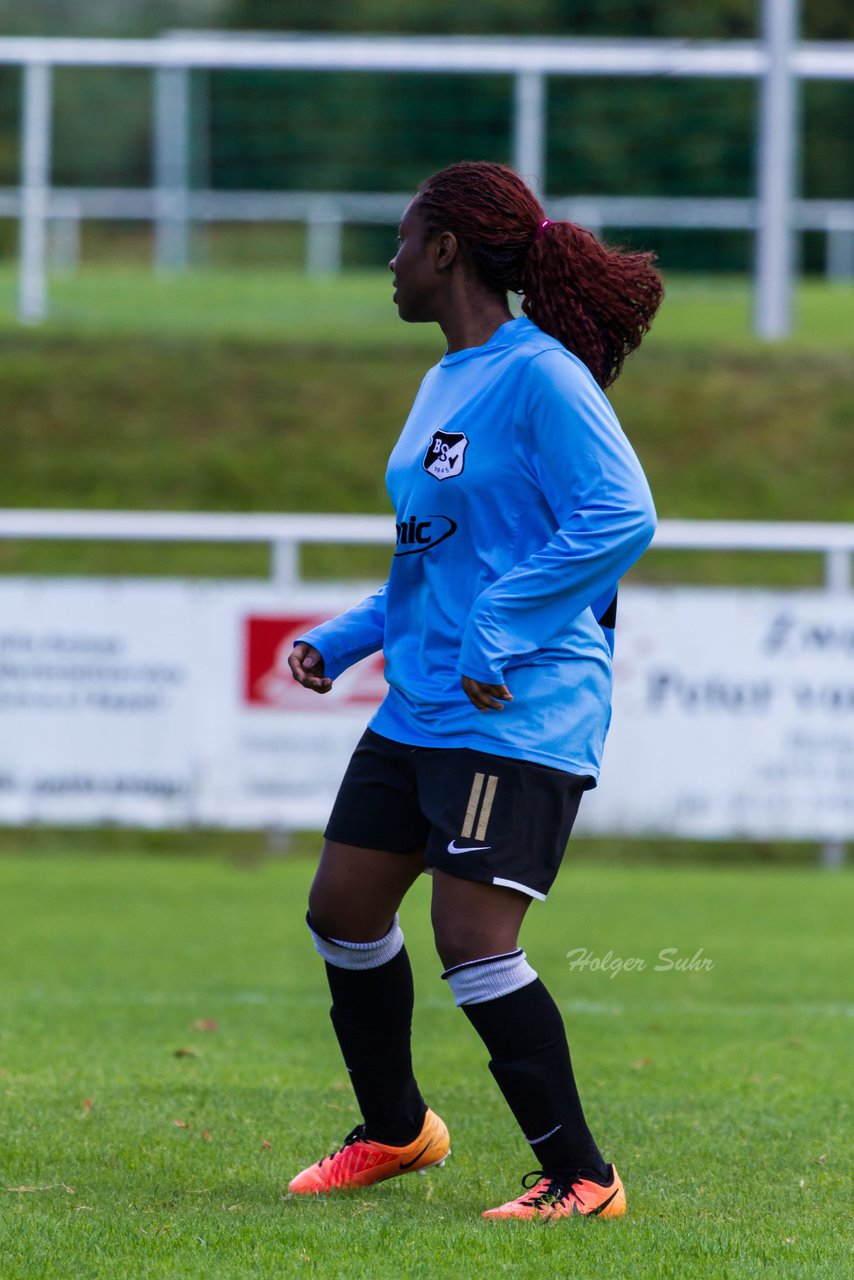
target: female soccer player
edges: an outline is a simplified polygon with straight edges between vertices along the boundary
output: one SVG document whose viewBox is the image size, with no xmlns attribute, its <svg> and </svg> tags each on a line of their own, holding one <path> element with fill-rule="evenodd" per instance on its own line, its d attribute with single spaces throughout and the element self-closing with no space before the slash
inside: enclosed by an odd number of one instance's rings
<svg viewBox="0 0 854 1280">
<path fill-rule="evenodd" d="M 643 472 L 603 392 L 647 332 L 663 292 L 649 256 L 608 249 L 576 224 L 549 221 L 534 195 L 511 169 L 492 163 L 462 163 L 428 178 L 404 213 L 392 269 L 398 313 L 407 322 L 437 322 L 447 341 L 447 354 L 426 376 L 388 465 L 387 486 L 396 512 L 397 542 L 387 583 L 364 602 L 299 638 L 289 659 L 294 678 L 307 689 L 325 695 L 341 671 L 382 648 L 389 691 L 352 757 L 333 809 L 309 900 L 308 923 L 332 990 L 331 1017 L 363 1118 L 337 1151 L 303 1171 L 289 1185 L 295 1194 L 359 1187 L 443 1162 L 449 1150 L 447 1128 L 422 1100 L 411 1063 L 412 975 L 396 910 L 425 865 L 432 873 L 432 921 L 445 981 L 490 1053 L 489 1067 L 538 1162 L 533 1186 L 484 1217 L 529 1219 L 577 1214 L 622 1215 L 625 1191 L 613 1165 L 605 1162 L 584 1119 L 560 1012 L 516 940 L 530 901 L 545 898 L 559 867 L 582 794 L 595 785 L 609 719 L 617 583 L 651 540 L 656 517 Z M 524 317 L 512 318 L 507 291 L 521 294 Z"/>
</svg>

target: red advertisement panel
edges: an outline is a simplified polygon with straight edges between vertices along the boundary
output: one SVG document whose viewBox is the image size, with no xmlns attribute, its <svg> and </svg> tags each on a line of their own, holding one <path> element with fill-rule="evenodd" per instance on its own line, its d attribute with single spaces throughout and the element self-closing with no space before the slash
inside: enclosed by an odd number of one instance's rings
<svg viewBox="0 0 854 1280">
<path fill-rule="evenodd" d="M 383 661 L 381 653 L 371 656 L 338 677 L 330 694 L 319 696 L 304 689 L 293 680 L 288 664 L 288 657 L 297 638 L 326 619 L 323 615 L 290 614 L 286 615 L 255 615 L 247 617 L 244 624 L 243 702 L 276 710 L 301 711 L 329 709 L 338 711 L 347 706 L 376 706 L 385 695 L 386 685 L 383 676 Z"/>
</svg>

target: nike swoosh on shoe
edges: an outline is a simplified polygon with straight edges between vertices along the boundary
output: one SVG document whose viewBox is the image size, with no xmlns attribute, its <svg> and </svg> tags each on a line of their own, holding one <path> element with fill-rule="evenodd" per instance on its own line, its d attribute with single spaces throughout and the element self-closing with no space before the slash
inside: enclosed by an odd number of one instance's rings
<svg viewBox="0 0 854 1280">
<path fill-rule="evenodd" d="M 401 1162 L 399 1166 L 400 1169 L 407 1169 L 414 1165 L 423 1155 L 428 1149 L 430 1145 L 430 1140 L 425 1145 L 416 1155 L 413 1159 L 406 1162 Z"/>
<path fill-rule="evenodd" d="M 585 1216 L 597 1216 L 613 1201 L 618 1193 L 619 1188 L 615 1188 L 615 1189 L 611 1196 L 599 1205 L 589 1211 Z"/>
</svg>

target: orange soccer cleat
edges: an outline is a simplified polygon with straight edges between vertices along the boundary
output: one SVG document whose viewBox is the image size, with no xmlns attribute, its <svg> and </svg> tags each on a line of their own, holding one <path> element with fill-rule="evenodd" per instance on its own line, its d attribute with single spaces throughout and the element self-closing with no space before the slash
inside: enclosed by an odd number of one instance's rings
<svg viewBox="0 0 854 1280">
<path fill-rule="evenodd" d="M 573 1215 L 609 1218 L 623 1216 L 626 1210 L 626 1199 L 623 1185 L 613 1165 L 611 1165 L 612 1179 L 608 1187 L 580 1177 L 571 1182 L 562 1181 L 540 1173 L 526 1175 L 522 1185 L 527 1186 L 527 1177 L 537 1177 L 536 1183 L 519 1198 L 483 1213 L 483 1217 L 490 1219 L 554 1219 Z"/>
<path fill-rule="evenodd" d="M 441 1166 L 450 1153 L 448 1132 L 444 1122 L 428 1108 L 420 1135 L 411 1143 L 402 1147 L 389 1146 L 364 1137 L 364 1126 L 360 1125 L 349 1134 L 340 1148 L 298 1174 L 289 1185 L 289 1191 L 296 1194 L 315 1194 L 368 1186 L 409 1172 L 421 1172 L 432 1166 Z"/>
</svg>

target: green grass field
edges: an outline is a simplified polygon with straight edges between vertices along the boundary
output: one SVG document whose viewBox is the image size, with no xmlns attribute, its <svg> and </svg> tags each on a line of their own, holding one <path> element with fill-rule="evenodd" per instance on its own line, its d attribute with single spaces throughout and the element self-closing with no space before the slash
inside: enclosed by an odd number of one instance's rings
<svg viewBox="0 0 854 1280">
<path fill-rule="evenodd" d="M 332 1043 L 322 971 L 301 923 L 310 858 L 244 859 L 236 836 L 232 859 L 70 854 L 21 852 L 9 836 L 0 863 L 0 1200 L 3 1280 L 355 1277 L 642 1277 L 842 1276 L 850 1273 L 845 1160 L 852 1004 L 845 954 L 850 880 L 793 868 L 630 867 L 569 860 L 548 905 L 532 907 L 523 942 L 564 1010 L 589 1119 L 627 1184 L 630 1212 L 623 1221 L 525 1225 L 484 1223 L 479 1211 L 508 1197 L 533 1162 L 492 1084 L 481 1046 L 444 988 L 428 934 L 426 880 L 414 890 L 402 914 L 417 981 L 416 1064 L 423 1089 L 452 1129 L 453 1155 L 444 1169 L 341 1197 L 306 1201 L 283 1195 L 292 1173 L 337 1143 L 355 1121 L 349 1090 Z M 644 972 L 573 971 L 566 953 L 580 946 L 599 957 L 642 958 Z M 664 948 L 712 962 L 711 971 L 655 971 Z"/>
</svg>

